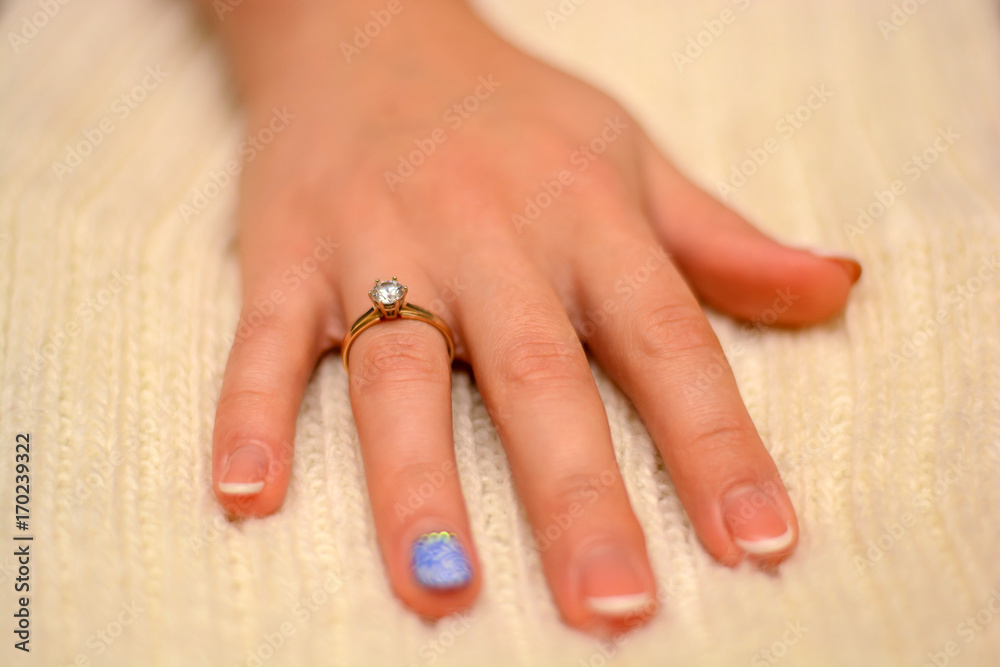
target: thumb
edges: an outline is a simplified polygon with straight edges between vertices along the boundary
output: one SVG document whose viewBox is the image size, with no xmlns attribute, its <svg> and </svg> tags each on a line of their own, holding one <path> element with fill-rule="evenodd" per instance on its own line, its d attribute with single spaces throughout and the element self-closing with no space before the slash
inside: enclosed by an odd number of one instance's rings
<svg viewBox="0 0 1000 667">
<path fill-rule="evenodd" d="M 738 318 L 752 320 L 771 309 L 778 298 L 788 307 L 776 315 L 776 325 L 799 326 L 822 322 L 840 313 L 845 305 L 851 288 L 861 275 L 861 265 L 852 258 L 784 245 L 768 237 L 743 218 L 690 181 L 665 159 L 647 138 L 644 165 L 647 210 L 663 243 L 700 297 L 713 306 Z"/>
</svg>

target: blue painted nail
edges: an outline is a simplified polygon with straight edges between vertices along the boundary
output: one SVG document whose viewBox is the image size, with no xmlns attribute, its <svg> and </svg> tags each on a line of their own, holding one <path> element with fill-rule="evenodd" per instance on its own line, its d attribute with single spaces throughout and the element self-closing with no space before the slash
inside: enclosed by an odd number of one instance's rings
<svg viewBox="0 0 1000 667">
<path fill-rule="evenodd" d="M 461 544 L 456 535 L 444 531 L 426 534 L 415 540 L 412 546 L 411 566 L 416 580 L 425 588 L 442 590 L 460 588 L 468 584 L 472 577 L 471 564 Z"/>
</svg>

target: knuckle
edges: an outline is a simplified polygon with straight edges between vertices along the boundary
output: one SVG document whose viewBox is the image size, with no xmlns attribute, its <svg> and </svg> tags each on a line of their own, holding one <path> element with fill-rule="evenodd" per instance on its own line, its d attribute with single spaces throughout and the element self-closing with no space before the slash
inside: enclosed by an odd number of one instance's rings
<svg viewBox="0 0 1000 667">
<path fill-rule="evenodd" d="M 700 452 L 725 451 L 738 449 L 751 435 L 745 423 L 731 415 L 714 415 L 709 417 L 705 417 L 697 421 L 689 444 L 693 451 Z"/>
<path fill-rule="evenodd" d="M 586 169 L 580 173 L 575 174 L 571 189 L 594 198 L 598 198 L 609 201 L 618 201 L 626 189 L 622 172 L 620 166 L 612 161 L 598 159 L 589 163 Z"/>
<path fill-rule="evenodd" d="M 413 458 L 396 462 L 388 474 L 372 482 L 370 498 L 376 513 L 390 513 L 395 514 L 400 502 L 411 511 L 417 511 L 428 503 L 433 503 L 437 494 L 443 491 L 448 498 L 455 490 L 454 485 L 457 478 L 456 466 L 449 459 L 444 461 Z"/>
<path fill-rule="evenodd" d="M 244 305 L 240 314 L 240 323 L 244 326 L 238 326 L 234 340 L 234 346 L 251 344 L 255 350 L 261 353 L 266 353 L 280 346 L 290 333 L 288 325 L 273 312 L 265 312 L 253 306 L 251 301 L 248 305 Z"/>
<path fill-rule="evenodd" d="M 237 388 L 224 392 L 220 397 L 217 407 L 217 413 L 224 414 L 234 409 L 245 410 L 259 408 L 263 409 L 271 406 L 278 397 L 275 392 L 263 386 L 244 385 Z"/>
<path fill-rule="evenodd" d="M 581 471 L 559 475 L 547 485 L 547 496 L 545 500 L 546 505 L 553 511 L 565 511 L 576 506 L 590 506 L 597 502 L 604 493 L 610 488 L 616 486 L 620 477 L 616 470 L 608 469 L 598 472 L 585 472 Z"/>
<path fill-rule="evenodd" d="M 248 210 L 247 215 L 254 222 L 249 228 L 256 228 L 260 222 L 271 220 L 281 220 L 286 221 L 288 230 L 307 229 L 306 224 L 323 218 L 326 213 L 325 204 L 329 199 L 329 182 L 315 178 L 283 178 L 275 182 L 264 194 L 259 205 Z"/>
<path fill-rule="evenodd" d="M 356 388 L 375 381 L 384 385 L 403 385 L 416 384 L 424 388 L 428 383 L 445 382 L 449 378 L 448 365 L 442 362 L 442 352 L 439 341 L 421 332 L 399 331 L 375 332 L 376 327 L 365 333 L 371 333 L 372 337 L 363 348 L 358 350 L 358 359 L 352 363 L 351 382 Z M 358 365 L 355 373 L 354 364 Z"/>
<path fill-rule="evenodd" d="M 630 119 L 628 112 L 616 98 L 610 94 L 598 88 L 591 88 L 590 92 L 594 97 L 593 102 L 595 110 L 600 110 L 604 116 L 620 116 Z"/>
<path fill-rule="evenodd" d="M 568 341 L 549 336 L 524 332 L 513 335 L 501 349 L 504 367 L 504 379 L 513 391 L 537 391 L 546 387 L 559 386 L 578 381 L 582 376 L 583 367 L 579 346 Z"/>
<path fill-rule="evenodd" d="M 647 359 L 670 360 L 689 353 L 708 352 L 714 349 L 715 336 L 708 321 L 696 304 L 668 303 L 643 312 L 637 317 L 635 335 L 638 353 Z"/>
<path fill-rule="evenodd" d="M 267 360 L 277 357 L 287 356 L 291 346 L 298 346 L 308 337 L 308 333 L 318 331 L 319 313 L 328 308 L 322 279 L 314 279 L 311 285 L 302 284 L 300 289 L 291 289 L 270 278 L 268 283 L 258 283 L 244 299 L 233 340 L 233 348 L 244 348 L 256 358 Z"/>
</svg>

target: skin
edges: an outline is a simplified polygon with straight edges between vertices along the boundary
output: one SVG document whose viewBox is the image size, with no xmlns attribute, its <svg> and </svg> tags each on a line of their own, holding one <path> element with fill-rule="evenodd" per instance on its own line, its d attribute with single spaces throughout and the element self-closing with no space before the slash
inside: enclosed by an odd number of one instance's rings
<svg viewBox="0 0 1000 667">
<path fill-rule="evenodd" d="M 280 509 L 288 484 L 296 418 L 305 387 L 320 356 L 340 345 L 351 322 L 368 309 L 372 278 L 398 275 L 413 302 L 436 312 L 454 331 L 458 359 L 469 364 L 504 447 L 532 529 L 546 538 L 540 557 L 554 599 L 567 624 L 591 631 L 638 626 L 657 611 L 656 586 L 641 531 L 618 470 L 603 406 L 581 340 L 634 403 L 662 456 L 697 536 L 711 556 L 730 566 L 746 558 L 770 568 L 792 554 L 799 534 L 794 509 L 741 399 L 735 380 L 700 304 L 749 321 L 775 314 L 777 325 L 801 327 L 839 314 L 862 269 L 852 259 L 820 256 L 775 242 L 690 182 L 664 157 L 622 107 L 603 93 L 523 53 L 500 38 L 459 1 L 408 3 L 350 63 L 340 47 L 386 3 L 246 0 L 218 19 L 211 2 L 202 0 L 223 38 L 244 101 L 250 134 L 273 121 L 276 107 L 295 115 L 243 168 L 238 216 L 244 303 L 240 330 L 227 363 L 213 437 L 213 481 L 219 501 L 232 515 L 262 517 Z M 429 617 L 440 617 L 473 604 L 485 574 L 479 566 L 455 464 L 451 419 L 451 374 L 443 335 L 423 322 L 383 321 L 360 335 L 350 350 L 350 390 L 379 545 L 392 589 L 412 610 Z M 410 574 L 410 544 L 423 533 L 443 530 L 456 534 L 473 562 L 474 577 L 466 587 L 443 592 L 423 589 Z M 403 182 L 386 182 L 393 171 L 440 127 L 445 136 Z M 482 100 L 453 127 L 444 113 L 478 90 Z M 400 513 L 412 492 L 431 479 L 435 490 L 413 511 Z M 611 611 L 600 601 L 645 593 L 644 604 Z M 527 216 L 526 197 L 547 204 L 525 225 L 511 215 Z M 592 159 L 579 151 L 603 135 L 606 148 Z M 394 404 L 392 420 L 381 418 L 386 401 Z"/>
</svg>

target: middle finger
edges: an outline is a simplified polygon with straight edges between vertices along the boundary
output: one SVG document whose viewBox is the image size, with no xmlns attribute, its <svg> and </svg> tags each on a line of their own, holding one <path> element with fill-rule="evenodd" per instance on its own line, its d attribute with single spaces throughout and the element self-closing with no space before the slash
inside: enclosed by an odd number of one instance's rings
<svg viewBox="0 0 1000 667">
<path fill-rule="evenodd" d="M 386 320 L 358 333 L 347 354 L 351 398 L 380 549 L 394 590 L 410 607 L 427 616 L 438 617 L 470 605 L 478 593 L 480 578 L 475 574 L 478 568 L 456 466 L 451 423 L 451 367 L 443 334 L 427 322 L 408 320 Z M 396 294 L 395 285 L 404 284 L 409 288 L 403 300 L 423 307 L 431 303 L 432 283 L 400 254 L 394 258 L 385 253 L 378 260 L 382 269 L 391 266 L 400 271 L 400 281 L 386 284 L 386 298 Z M 345 268 L 343 301 L 350 312 L 359 314 L 373 305 L 366 292 L 373 284 L 359 278 L 370 265 L 360 262 Z"/>
<path fill-rule="evenodd" d="M 457 316 L 470 354 L 478 385 L 504 444 L 516 484 L 526 508 L 550 587 L 567 622 L 582 627 L 652 610 L 655 605 L 655 583 L 646 552 L 643 534 L 631 507 L 613 452 L 606 414 L 584 352 L 561 302 L 549 283 L 512 244 L 508 247 L 492 247 L 478 262 L 467 293 L 476 297 L 460 300 Z"/>
</svg>

